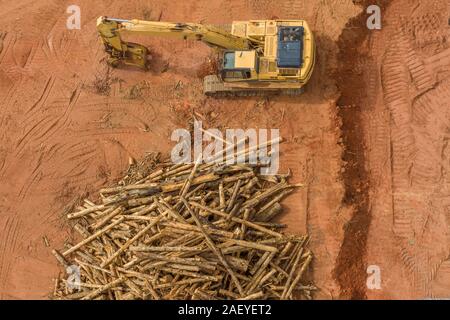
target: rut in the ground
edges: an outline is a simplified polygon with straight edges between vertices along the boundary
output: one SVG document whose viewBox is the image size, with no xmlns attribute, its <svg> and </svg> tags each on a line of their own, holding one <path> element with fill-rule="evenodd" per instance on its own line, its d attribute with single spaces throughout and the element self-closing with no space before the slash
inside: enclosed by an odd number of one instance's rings
<svg viewBox="0 0 450 320">
<path fill-rule="evenodd" d="M 348 61 L 366 61 L 366 65 L 371 65 L 370 58 L 361 54 L 359 49 L 369 35 L 369 29 L 365 28 L 367 16 L 365 8 L 372 3 L 365 1 L 361 4 L 364 9 L 359 15 L 349 21 L 338 41 L 339 52 L 338 54 L 340 63 L 336 75 L 336 79 L 341 95 L 338 101 L 339 108 L 338 113 L 341 123 L 343 150 L 342 160 L 345 164 L 345 169 L 341 175 L 345 186 L 345 194 L 342 205 L 352 206 L 354 210 L 352 217 L 345 227 L 344 237 L 334 270 L 334 276 L 340 287 L 340 298 L 349 299 L 366 299 L 366 285 L 367 273 L 366 250 L 369 227 L 371 222 L 371 213 L 369 209 L 369 178 L 365 165 L 366 161 L 365 154 L 364 129 L 362 125 L 362 106 L 365 102 L 361 99 L 369 89 L 364 80 L 364 73 L 355 72 L 354 66 Z M 387 1 L 382 0 L 373 2 L 385 9 Z"/>
</svg>

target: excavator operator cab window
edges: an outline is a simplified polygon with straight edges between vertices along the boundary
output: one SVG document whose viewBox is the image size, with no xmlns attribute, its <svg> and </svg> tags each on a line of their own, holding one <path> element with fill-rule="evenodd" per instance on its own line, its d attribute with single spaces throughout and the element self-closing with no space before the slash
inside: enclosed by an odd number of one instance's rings
<svg viewBox="0 0 450 320">
<path fill-rule="evenodd" d="M 239 70 L 235 69 L 237 70 L 223 70 L 222 73 L 222 79 L 247 79 L 251 77 L 251 73 L 250 70 Z"/>
<path fill-rule="evenodd" d="M 234 69 L 235 67 L 235 53 L 234 51 L 230 52 L 232 51 L 228 52 L 226 52 L 225 51 L 223 60 L 224 68 L 225 69 Z"/>
<path fill-rule="evenodd" d="M 230 52 L 225 52 L 223 58 L 223 69 L 221 73 L 222 78 L 223 80 L 228 79 L 246 79 L 251 78 L 251 72 L 250 68 L 248 68 L 236 67 L 236 52 L 232 51 L 228 51 Z"/>
</svg>

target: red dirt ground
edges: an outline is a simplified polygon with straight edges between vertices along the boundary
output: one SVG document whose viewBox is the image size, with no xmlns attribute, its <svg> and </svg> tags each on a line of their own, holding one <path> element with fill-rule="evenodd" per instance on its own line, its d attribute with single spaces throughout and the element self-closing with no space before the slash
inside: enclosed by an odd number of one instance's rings
<svg viewBox="0 0 450 320">
<path fill-rule="evenodd" d="M 397 0 L 383 10 L 383 30 L 369 32 L 365 27 L 365 8 L 350 1 L 264 0 L 220 1 L 122 1 L 0 0 L 0 35 L 4 36 L 0 59 L 0 299 L 45 299 L 52 290 L 52 280 L 61 272 L 50 250 L 73 236 L 65 218 L 70 203 L 119 178 L 127 168 L 130 157 L 139 158 L 149 151 L 169 152 L 174 144 L 169 140 L 173 129 L 188 127 L 192 114 L 202 121 L 205 128 L 279 128 L 286 141 L 281 147 L 281 171 L 293 170 L 293 182 L 307 183 L 306 187 L 285 199 L 286 213 L 281 219 L 292 233 L 309 233 L 315 258 L 312 277 L 319 288 L 315 299 L 354 298 L 361 299 L 434 297 L 450 295 L 449 227 L 450 189 L 450 150 L 447 145 L 450 134 L 449 93 L 448 4 L 444 1 L 429 1 L 426 6 L 415 0 Z M 96 35 L 95 20 L 100 15 L 124 18 L 140 18 L 225 24 L 235 20 L 278 18 L 304 18 L 309 22 L 317 38 L 318 60 L 314 75 L 302 97 L 207 99 L 201 93 L 202 82 L 200 76 L 211 51 L 201 43 L 151 38 L 136 38 L 151 48 L 153 59 L 150 73 L 127 68 L 110 70 L 105 64 L 103 49 Z M 382 273 L 382 290 L 368 290 L 365 285 L 367 265 L 379 265 Z M 78 4 L 82 11 L 82 30 L 66 30 L 66 7 Z M 50 241 L 50 248 L 45 245 L 44 236 Z"/>
<path fill-rule="evenodd" d="M 355 205 L 355 212 L 346 231 L 344 240 L 336 265 L 335 274 L 341 287 L 341 298 L 400 299 L 448 298 L 450 294 L 449 225 L 449 174 L 450 166 L 448 147 L 450 121 L 449 68 L 450 64 L 449 31 L 448 21 L 450 5 L 448 1 L 398 1 L 378 1 L 384 12 L 382 31 L 362 32 L 356 27 L 365 22 L 365 17 L 358 17 L 350 21 L 339 42 L 341 62 L 340 73 L 337 77 L 341 94 L 338 105 L 345 147 L 343 159 L 346 163 L 343 178 L 346 188 L 344 202 Z M 367 289 L 363 272 L 370 265 L 380 266 L 382 283 L 380 291 Z M 343 57 L 350 57 L 354 62 L 353 66 L 345 65 Z"/>
<path fill-rule="evenodd" d="M 369 193 L 372 222 L 368 234 L 367 263 L 379 265 L 382 271 L 383 286 L 381 291 L 368 291 L 368 298 L 448 298 L 450 294 L 450 205 L 450 155 L 449 151 L 450 115 L 450 45 L 449 41 L 450 29 L 448 22 L 450 3 L 446 1 L 414 1 L 400 0 L 392 2 L 385 14 L 386 23 L 382 31 L 370 37 L 364 47 L 364 54 L 372 66 L 364 74 L 372 74 L 373 79 L 367 76 L 369 87 L 366 104 L 361 105 L 361 117 L 365 126 L 367 167 L 370 174 L 371 187 Z"/>
</svg>

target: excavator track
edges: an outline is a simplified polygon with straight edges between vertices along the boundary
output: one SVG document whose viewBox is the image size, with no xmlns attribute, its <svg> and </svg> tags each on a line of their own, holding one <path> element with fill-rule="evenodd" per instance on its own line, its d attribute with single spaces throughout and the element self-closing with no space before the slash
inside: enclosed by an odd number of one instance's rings
<svg viewBox="0 0 450 320">
<path fill-rule="evenodd" d="M 246 89 L 234 88 L 226 87 L 222 81 L 215 75 L 209 75 L 204 78 L 204 94 L 208 96 L 217 98 L 232 97 L 240 97 L 263 96 L 272 96 L 276 95 L 291 96 L 298 96 L 304 93 L 304 87 L 296 89 L 278 89 L 264 90 L 260 88 L 256 89 Z"/>
</svg>

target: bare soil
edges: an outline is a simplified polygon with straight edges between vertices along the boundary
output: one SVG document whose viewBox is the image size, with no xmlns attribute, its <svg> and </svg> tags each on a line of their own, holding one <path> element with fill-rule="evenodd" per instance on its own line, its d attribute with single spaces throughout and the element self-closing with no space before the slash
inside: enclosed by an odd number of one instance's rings
<svg viewBox="0 0 450 320">
<path fill-rule="evenodd" d="M 203 121 L 203 128 L 279 128 L 287 142 L 281 146 L 281 172 L 293 171 L 293 181 L 307 184 L 286 199 L 286 213 L 281 219 L 292 233 L 310 233 L 314 258 L 312 277 L 319 288 L 315 299 L 358 299 L 442 297 L 450 294 L 449 228 L 450 188 L 450 108 L 450 56 L 447 0 L 399 0 L 383 6 L 383 30 L 369 31 L 365 25 L 366 15 L 363 1 L 252 0 L 166 1 L 141 0 L 121 1 L 0 0 L 0 118 L 0 299 L 46 299 L 60 270 L 44 238 L 54 247 L 60 247 L 74 236 L 64 216 L 80 198 L 119 179 L 128 168 L 130 158 L 140 159 L 148 152 L 168 153 L 175 143 L 170 140 L 173 129 L 191 127 L 193 117 Z M 129 68 L 111 69 L 106 66 L 102 46 L 95 32 L 95 20 L 100 15 L 124 18 L 139 18 L 226 24 L 234 20 L 281 18 L 305 18 L 316 34 L 318 59 L 315 71 L 304 95 L 296 97 L 212 99 L 202 96 L 202 76 L 215 68 L 210 64 L 211 50 L 202 43 L 145 37 L 133 38 L 151 49 L 152 61 L 149 73 Z M 82 30 L 66 30 L 66 7 L 78 4 L 82 11 Z M 383 285 L 379 291 L 366 288 L 367 266 L 375 264 L 381 267 Z"/>
<path fill-rule="evenodd" d="M 448 145 L 450 123 L 449 108 L 449 30 L 448 21 L 450 6 L 448 1 L 411 1 L 401 0 L 391 2 L 385 13 L 384 27 L 380 32 L 372 34 L 361 49 L 371 62 L 363 71 L 367 76 L 370 87 L 366 96 L 367 103 L 361 105 L 366 147 L 366 168 L 369 173 L 370 184 L 369 195 L 372 220 L 367 239 L 367 264 L 376 264 L 381 268 L 383 283 L 382 290 L 371 290 L 366 293 L 368 298 L 412 299 L 431 298 L 448 298 L 450 294 L 449 257 L 449 171 L 450 167 Z"/>
</svg>

